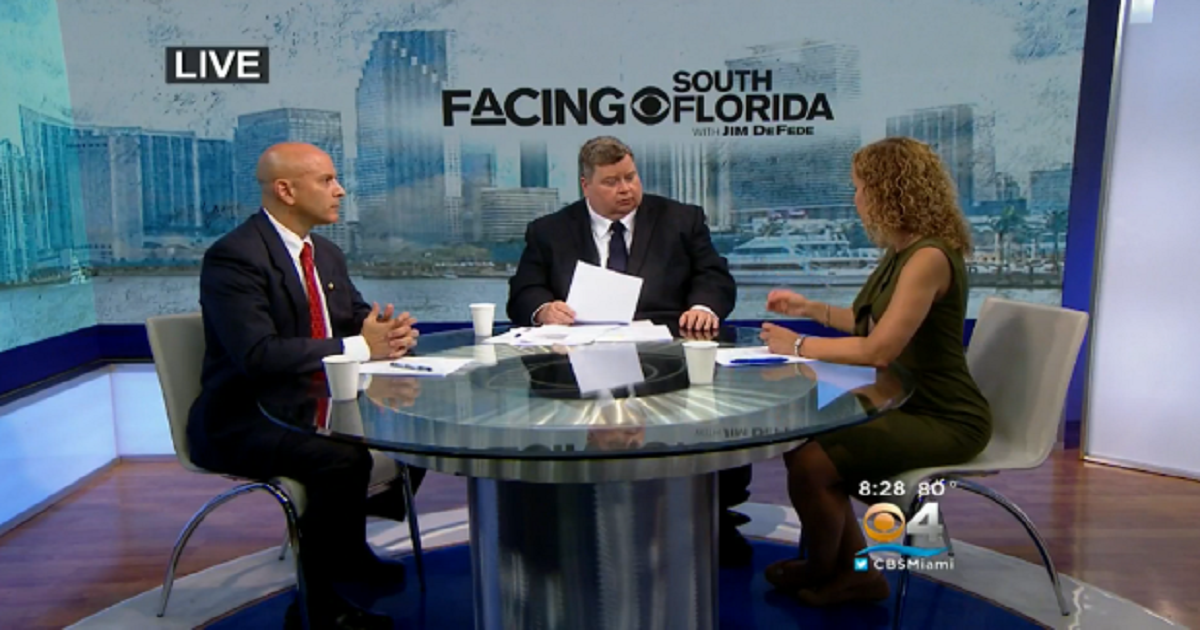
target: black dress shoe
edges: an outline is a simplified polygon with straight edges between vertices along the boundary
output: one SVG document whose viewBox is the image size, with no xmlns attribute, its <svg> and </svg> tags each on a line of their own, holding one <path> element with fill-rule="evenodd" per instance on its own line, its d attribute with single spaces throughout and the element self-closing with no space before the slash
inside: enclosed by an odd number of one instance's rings
<svg viewBox="0 0 1200 630">
<path fill-rule="evenodd" d="M 400 522 L 405 520 L 407 516 L 406 501 L 402 487 L 398 485 L 403 481 L 398 481 L 393 486 L 368 498 L 366 502 L 366 514 L 368 515 Z"/>
<path fill-rule="evenodd" d="M 751 522 L 751 518 L 739 512 L 731 510 L 726 510 L 723 514 L 724 518 L 727 519 L 722 525 L 728 524 L 734 527 L 739 527 Z"/>
<path fill-rule="evenodd" d="M 753 548 L 747 539 L 735 528 L 723 528 L 718 534 L 718 544 L 719 566 L 724 567 L 746 567 L 752 565 Z"/>
<path fill-rule="evenodd" d="M 330 600 L 309 603 L 309 630 L 393 630 L 394 622 L 390 617 L 362 609 L 347 601 L 338 598 L 336 601 Z M 285 630 L 302 630 L 304 626 L 301 619 L 298 601 L 292 601 L 285 614 Z"/>
</svg>

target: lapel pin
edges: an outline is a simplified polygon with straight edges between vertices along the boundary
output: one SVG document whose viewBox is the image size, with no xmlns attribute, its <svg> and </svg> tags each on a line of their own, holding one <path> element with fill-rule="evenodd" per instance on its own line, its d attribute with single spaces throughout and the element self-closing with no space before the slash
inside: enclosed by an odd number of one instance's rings
<svg viewBox="0 0 1200 630">
<path fill-rule="evenodd" d="M 328 284 L 328 290 L 333 290 L 334 288 L 334 284 L 335 283 L 331 282 L 329 283 Z"/>
</svg>

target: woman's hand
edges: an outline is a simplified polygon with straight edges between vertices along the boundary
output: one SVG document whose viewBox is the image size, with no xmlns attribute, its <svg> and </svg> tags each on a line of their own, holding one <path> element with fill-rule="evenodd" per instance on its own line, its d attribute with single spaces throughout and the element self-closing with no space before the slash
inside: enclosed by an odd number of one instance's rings
<svg viewBox="0 0 1200 630">
<path fill-rule="evenodd" d="M 809 317 L 808 310 L 811 302 L 801 295 L 790 290 L 776 289 L 768 294 L 766 307 L 768 311 L 794 317 Z"/>
<path fill-rule="evenodd" d="M 794 355 L 795 351 L 794 344 L 799 335 L 791 330 L 768 322 L 764 322 L 760 334 L 760 339 L 764 341 L 771 353 L 783 355 Z"/>
</svg>

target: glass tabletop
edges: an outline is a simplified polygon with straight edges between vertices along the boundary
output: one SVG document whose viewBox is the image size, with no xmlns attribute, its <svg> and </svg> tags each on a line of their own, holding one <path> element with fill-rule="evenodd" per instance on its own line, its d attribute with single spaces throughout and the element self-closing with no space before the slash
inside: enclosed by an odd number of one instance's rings
<svg viewBox="0 0 1200 630">
<path fill-rule="evenodd" d="M 573 347 L 491 345 L 479 343 L 471 330 L 422 335 L 414 356 L 467 358 L 471 362 L 447 376 L 368 376 L 356 400 L 332 401 L 320 418 L 318 399 L 328 396 L 324 386 L 313 386 L 311 379 L 265 388 L 259 395 L 260 408 L 273 420 L 290 427 L 393 452 L 460 458 L 539 459 L 641 458 L 725 451 L 792 441 L 863 422 L 902 404 L 912 392 L 912 377 L 899 366 L 882 369 L 811 362 L 776 365 L 717 366 L 712 385 L 692 385 L 688 379 L 683 340 L 635 343 L 595 343 Z M 709 335 L 724 347 L 762 345 L 756 328 L 725 327 Z"/>
</svg>

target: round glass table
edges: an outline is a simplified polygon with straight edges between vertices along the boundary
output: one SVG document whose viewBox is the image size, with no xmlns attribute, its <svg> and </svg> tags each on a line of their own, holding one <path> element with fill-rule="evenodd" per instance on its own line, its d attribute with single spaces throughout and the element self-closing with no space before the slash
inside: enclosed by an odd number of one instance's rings
<svg viewBox="0 0 1200 630">
<path fill-rule="evenodd" d="M 482 344 L 467 330 L 421 336 L 415 356 L 454 358 L 470 361 L 447 376 L 376 374 L 366 376 L 357 400 L 333 401 L 324 417 L 318 418 L 316 400 L 327 392 L 294 384 L 263 390 L 259 404 L 271 419 L 291 428 L 392 453 L 406 464 L 468 477 L 476 627 L 667 628 L 713 628 L 717 622 L 717 472 L 782 455 L 812 436 L 866 421 L 902 404 L 912 392 L 912 379 L 900 366 L 878 369 L 813 362 L 717 367 L 712 385 L 690 384 L 682 342 L 600 343 L 567 347 Z M 758 329 L 726 327 L 711 335 L 724 347 L 759 346 Z"/>
</svg>

